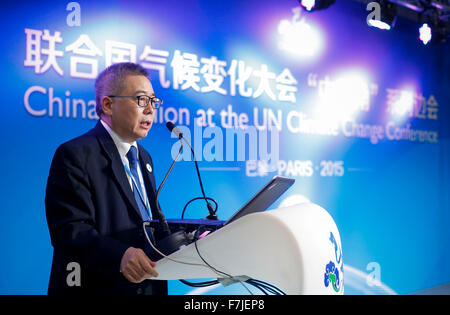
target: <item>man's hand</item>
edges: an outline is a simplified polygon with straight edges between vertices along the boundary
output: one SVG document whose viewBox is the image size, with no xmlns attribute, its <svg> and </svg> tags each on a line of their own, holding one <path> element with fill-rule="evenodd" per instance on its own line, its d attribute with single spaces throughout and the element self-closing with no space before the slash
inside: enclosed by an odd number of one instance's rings
<svg viewBox="0 0 450 315">
<path fill-rule="evenodd" d="M 130 247 L 125 252 L 121 260 L 120 269 L 127 280 L 134 283 L 139 283 L 148 278 L 153 277 L 157 277 L 158 273 L 154 269 L 156 263 L 150 260 L 144 252 L 144 251 L 138 248 Z"/>
</svg>

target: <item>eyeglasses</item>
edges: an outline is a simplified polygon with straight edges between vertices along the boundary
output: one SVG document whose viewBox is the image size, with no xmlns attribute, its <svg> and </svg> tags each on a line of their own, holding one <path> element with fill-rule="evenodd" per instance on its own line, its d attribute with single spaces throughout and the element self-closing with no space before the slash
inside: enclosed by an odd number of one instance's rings
<svg viewBox="0 0 450 315">
<path fill-rule="evenodd" d="M 150 102 L 151 106 L 155 109 L 158 109 L 163 102 L 163 100 L 154 96 L 152 97 L 146 95 L 134 96 L 117 96 L 111 95 L 107 97 L 116 98 L 136 98 L 138 101 L 138 107 L 143 108 L 147 107 Z"/>
</svg>

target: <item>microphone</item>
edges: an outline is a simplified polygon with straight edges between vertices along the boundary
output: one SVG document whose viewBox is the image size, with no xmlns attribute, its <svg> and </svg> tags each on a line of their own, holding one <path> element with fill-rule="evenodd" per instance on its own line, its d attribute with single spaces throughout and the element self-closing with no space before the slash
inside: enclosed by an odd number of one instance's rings
<svg viewBox="0 0 450 315">
<path fill-rule="evenodd" d="M 180 139 L 183 138 L 183 135 L 180 129 L 173 124 L 173 123 L 169 121 L 169 122 L 166 123 L 166 127 Z"/>
<path fill-rule="evenodd" d="M 182 138 L 190 148 L 191 151 L 193 155 L 197 173 L 203 197 L 205 199 L 209 214 L 206 218 L 209 220 L 218 220 L 218 218 L 214 210 L 213 206 L 209 203 L 205 193 L 204 190 L 202 182 L 196 157 L 193 149 L 189 142 L 184 137 L 180 129 L 173 124 L 173 123 L 169 121 L 169 122 L 166 123 L 166 127 L 180 139 L 181 145 L 182 143 Z M 180 150 L 182 149 L 181 147 Z"/>
<path fill-rule="evenodd" d="M 144 230 L 147 240 L 153 249 L 157 253 L 162 257 L 166 257 L 172 253 L 178 250 L 181 246 L 190 244 L 191 242 L 183 229 L 173 233 L 171 231 L 168 223 L 163 215 L 158 201 L 160 192 L 180 155 L 183 149 L 183 138 L 190 147 L 194 155 L 194 159 L 196 166 L 204 199 L 206 200 L 208 209 L 210 214 L 206 219 L 214 220 L 218 220 L 218 219 L 212 206 L 208 201 L 204 192 L 197 163 L 193 149 L 183 136 L 181 130 L 169 121 L 165 126 L 178 137 L 181 145 L 178 153 L 160 185 L 156 193 L 156 205 L 160 215 L 161 213 L 159 222 L 165 237 L 158 241 L 155 246 L 150 239 L 145 228 L 147 226 L 151 226 L 151 222 L 144 222 L 143 224 Z"/>
</svg>

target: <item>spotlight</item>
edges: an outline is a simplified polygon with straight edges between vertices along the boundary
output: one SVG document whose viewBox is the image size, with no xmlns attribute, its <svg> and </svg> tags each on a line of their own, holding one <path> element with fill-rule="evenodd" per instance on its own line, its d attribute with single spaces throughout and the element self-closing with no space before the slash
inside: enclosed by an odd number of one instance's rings
<svg viewBox="0 0 450 315">
<path fill-rule="evenodd" d="M 326 9 L 336 2 L 334 1 L 336 0 L 298 0 L 300 5 L 305 9 L 308 11 L 314 11 Z"/>
<path fill-rule="evenodd" d="M 392 113 L 396 116 L 402 118 L 403 118 L 413 110 L 414 102 L 414 95 L 412 91 L 408 90 L 403 90 L 396 101 L 392 104 Z"/>
<path fill-rule="evenodd" d="M 378 2 L 379 6 L 379 18 L 376 17 L 367 21 L 368 25 L 374 27 L 385 30 L 389 30 L 393 27 L 394 27 L 396 20 L 396 13 L 397 15 L 396 7 L 394 4 L 386 1 L 380 1 Z"/>
<path fill-rule="evenodd" d="M 300 0 L 300 5 L 306 9 L 307 11 L 311 11 L 315 6 L 315 0 Z"/>
<path fill-rule="evenodd" d="M 426 45 L 430 42 L 430 41 L 432 38 L 432 29 L 427 25 L 429 24 L 425 23 L 419 28 L 419 38 L 425 46 Z"/>
<path fill-rule="evenodd" d="M 303 19 L 301 20 L 295 20 L 291 21 L 287 20 L 283 20 L 279 23 L 278 32 L 280 36 L 279 48 L 289 52 L 300 57 L 313 57 L 318 55 L 322 48 L 322 37 L 318 29 L 310 25 Z"/>
<path fill-rule="evenodd" d="M 370 89 L 367 77 L 364 73 L 351 71 L 341 74 L 335 81 L 328 80 L 319 88 L 318 101 L 315 114 L 318 119 L 330 122 L 342 122 L 355 119 L 358 114 L 362 111 L 368 111 L 370 106 Z"/>
<path fill-rule="evenodd" d="M 439 14 L 437 10 L 427 10 L 422 15 L 422 21 L 423 23 L 419 29 L 419 38 L 424 45 L 431 44 L 438 44 L 446 41 L 448 34 L 445 22 L 440 19 Z"/>
</svg>

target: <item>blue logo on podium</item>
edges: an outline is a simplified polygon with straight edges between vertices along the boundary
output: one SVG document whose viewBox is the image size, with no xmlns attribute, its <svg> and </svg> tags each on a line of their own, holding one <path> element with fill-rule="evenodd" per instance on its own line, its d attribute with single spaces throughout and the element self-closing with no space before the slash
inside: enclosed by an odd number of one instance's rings
<svg viewBox="0 0 450 315">
<path fill-rule="evenodd" d="M 339 292 L 342 287 L 342 279 L 340 279 L 339 264 L 341 264 L 341 273 L 341 277 L 343 274 L 343 269 L 342 256 L 342 252 L 338 245 L 334 236 L 332 232 L 330 232 L 330 242 L 334 245 L 336 264 L 330 260 L 328 264 L 325 266 L 324 283 L 325 287 L 331 286 L 335 292 Z"/>
</svg>

